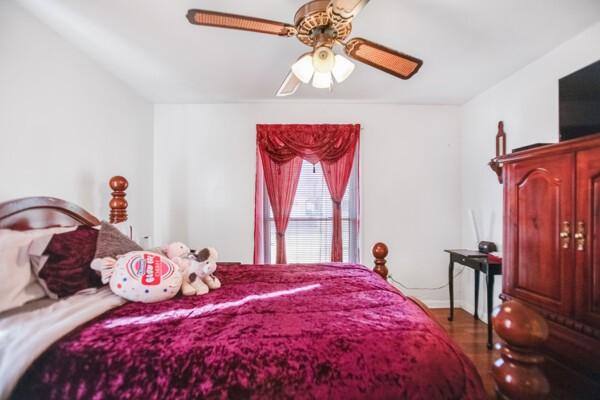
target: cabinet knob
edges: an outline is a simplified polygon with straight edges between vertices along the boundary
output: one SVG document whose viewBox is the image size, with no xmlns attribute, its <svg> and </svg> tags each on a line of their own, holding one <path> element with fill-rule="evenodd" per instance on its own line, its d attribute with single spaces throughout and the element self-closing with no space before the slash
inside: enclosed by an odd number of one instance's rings
<svg viewBox="0 0 600 400">
<path fill-rule="evenodd" d="M 568 221 L 564 221 L 562 224 L 562 229 L 560 233 L 561 245 L 563 249 L 568 249 L 570 245 L 571 233 L 570 223 Z"/>
<path fill-rule="evenodd" d="M 585 225 L 583 221 L 579 221 L 577 224 L 577 230 L 574 236 L 576 243 L 576 247 L 577 251 L 584 251 L 585 249 L 586 236 L 585 235 Z"/>
</svg>

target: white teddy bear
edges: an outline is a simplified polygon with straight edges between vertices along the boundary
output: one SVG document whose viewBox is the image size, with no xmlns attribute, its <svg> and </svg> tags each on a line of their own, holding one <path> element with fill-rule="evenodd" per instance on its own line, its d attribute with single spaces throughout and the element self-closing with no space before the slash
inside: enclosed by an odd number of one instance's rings
<svg viewBox="0 0 600 400">
<path fill-rule="evenodd" d="M 183 276 L 182 293 L 187 296 L 194 295 L 202 295 L 208 293 L 210 289 L 216 289 L 220 287 L 221 283 L 213 274 L 217 267 L 216 263 L 217 257 L 217 253 L 215 249 L 206 249 L 193 253 L 188 246 L 180 242 L 174 242 L 161 249 L 167 256 L 170 259 L 178 265 Z"/>
<path fill-rule="evenodd" d="M 197 251 L 193 253 L 197 261 L 201 264 L 200 269 L 199 275 L 203 282 L 212 290 L 217 289 L 221 287 L 221 283 L 217 277 L 214 274 L 217 268 L 217 264 L 218 254 L 216 249 L 212 248 L 204 248 L 204 249 Z"/>
</svg>

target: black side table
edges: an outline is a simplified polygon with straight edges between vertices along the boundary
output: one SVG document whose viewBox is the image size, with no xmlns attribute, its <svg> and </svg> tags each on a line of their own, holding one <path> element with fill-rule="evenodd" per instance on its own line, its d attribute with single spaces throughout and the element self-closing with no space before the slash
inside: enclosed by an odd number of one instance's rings
<svg viewBox="0 0 600 400">
<path fill-rule="evenodd" d="M 488 255 L 477 251 L 458 249 L 443 250 L 450 254 L 449 273 L 450 311 L 448 320 L 452 322 L 454 315 L 454 264 L 458 263 L 475 270 L 475 303 L 474 318 L 479 320 L 478 313 L 478 303 L 479 293 L 480 273 L 483 272 L 486 276 L 488 331 L 488 338 L 487 345 L 488 349 L 492 349 L 492 317 L 494 281 L 494 275 L 502 275 L 502 267 L 501 263 L 492 263 L 488 262 Z"/>
</svg>

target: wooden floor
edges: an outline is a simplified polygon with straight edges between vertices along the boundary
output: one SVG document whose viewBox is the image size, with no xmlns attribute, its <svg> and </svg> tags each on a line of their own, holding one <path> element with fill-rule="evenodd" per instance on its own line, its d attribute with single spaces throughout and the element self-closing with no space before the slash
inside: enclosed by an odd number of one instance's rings
<svg viewBox="0 0 600 400">
<path fill-rule="evenodd" d="M 490 371 L 491 366 L 494 360 L 498 357 L 498 352 L 495 350 L 487 350 L 487 325 L 479 320 L 475 320 L 472 315 L 461 309 L 455 309 L 454 315 L 454 319 L 451 323 L 447 318 L 449 313 L 449 309 L 431 309 L 432 313 L 453 339 L 462 349 L 475 365 L 483 381 L 486 390 L 491 398 L 494 398 L 494 386 Z M 498 341 L 495 336 L 494 343 Z"/>
</svg>

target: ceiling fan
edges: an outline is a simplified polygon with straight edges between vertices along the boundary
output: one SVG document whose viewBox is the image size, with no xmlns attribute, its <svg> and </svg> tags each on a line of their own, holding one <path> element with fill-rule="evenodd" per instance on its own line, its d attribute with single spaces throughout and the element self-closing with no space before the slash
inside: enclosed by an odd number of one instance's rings
<svg viewBox="0 0 600 400">
<path fill-rule="evenodd" d="M 313 50 L 304 54 L 292 65 L 291 70 L 278 91 L 276 96 L 288 96 L 294 94 L 302 83 L 308 84 L 312 81 L 312 85 L 317 88 L 331 89 L 335 80 L 340 83 L 347 79 L 354 69 L 354 64 L 346 58 L 333 52 L 334 45 L 341 45 L 348 57 L 364 63 L 402 79 L 409 79 L 418 71 L 423 62 L 419 59 L 399 52 L 362 38 L 355 38 L 345 41 L 351 33 L 353 20 L 370 0 L 313 0 L 299 8 L 295 16 L 295 25 L 258 18 L 197 9 L 189 10 L 187 16 L 190 23 L 197 25 L 235 29 L 290 37 L 294 36 Z"/>
</svg>

